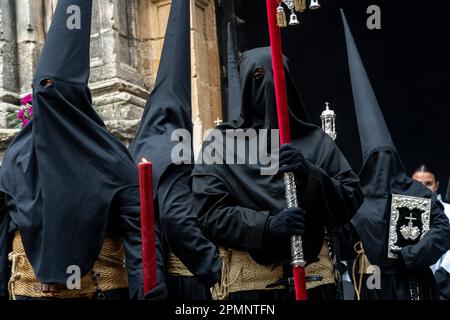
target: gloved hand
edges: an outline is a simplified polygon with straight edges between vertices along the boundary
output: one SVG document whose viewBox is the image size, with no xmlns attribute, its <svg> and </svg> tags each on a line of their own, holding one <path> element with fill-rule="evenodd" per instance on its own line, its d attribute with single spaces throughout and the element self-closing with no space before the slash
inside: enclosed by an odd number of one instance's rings
<svg viewBox="0 0 450 320">
<path fill-rule="evenodd" d="M 266 237 L 269 241 L 271 240 L 288 238 L 294 235 L 305 235 L 305 211 L 300 208 L 285 208 L 278 214 L 274 216 L 270 216 L 267 224 L 266 231 Z"/>
<path fill-rule="evenodd" d="M 285 173 L 292 172 L 299 176 L 299 178 L 304 179 L 308 177 L 310 169 L 310 165 L 303 155 L 300 149 L 292 144 L 286 144 L 281 146 L 280 151 L 279 157 L 280 161 L 279 164 L 280 166 L 279 171 L 281 174 Z"/>
</svg>

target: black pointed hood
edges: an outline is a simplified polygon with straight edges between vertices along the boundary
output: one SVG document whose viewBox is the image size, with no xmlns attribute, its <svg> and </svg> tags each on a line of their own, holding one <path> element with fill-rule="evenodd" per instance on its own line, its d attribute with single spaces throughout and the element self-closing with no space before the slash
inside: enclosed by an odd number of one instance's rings
<svg viewBox="0 0 450 320">
<path fill-rule="evenodd" d="M 87 84 L 89 76 L 89 55 L 92 0 L 59 0 L 35 76 L 33 87 L 33 119 L 22 131 L 8 148 L 0 173 L 0 191 L 4 192 L 15 206 L 9 209 L 11 218 L 20 231 L 27 255 L 39 280 L 46 283 L 65 283 L 67 279 L 67 267 L 74 265 L 79 266 L 83 277 L 91 270 L 100 252 L 103 242 L 114 196 L 119 190 L 138 185 L 137 168 L 125 147 L 107 131 L 103 122 L 92 107 L 91 94 Z"/>
<path fill-rule="evenodd" d="M 242 88 L 239 106 L 240 110 L 234 114 L 239 114 L 238 120 L 220 125 L 217 128 L 224 129 L 246 129 L 250 128 L 257 129 L 277 129 L 278 125 L 273 73 L 272 68 L 272 57 L 270 47 L 263 47 L 250 50 L 243 53 L 238 65 L 240 80 Z M 286 77 L 286 84 L 291 125 L 291 132 L 293 139 L 301 137 L 302 125 L 310 126 L 309 121 L 305 106 L 291 73 L 291 69 L 289 59 L 283 55 Z M 254 78 L 254 74 L 257 69 L 264 69 L 264 75 L 258 79 Z"/>
<path fill-rule="evenodd" d="M 238 120 L 242 109 L 241 105 L 242 87 L 238 67 L 235 54 L 234 39 L 234 35 L 232 30 L 231 23 L 228 23 L 227 30 L 227 50 L 228 62 L 227 66 L 228 68 L 228 121 Z"/>
<path fill-rule="evenodd" d="M 171 141 L 171 136 L 174 130 L 181 129 L 187 130 L 192 134 L 191 88 L 190 37 L 190 1 L 180 0 L 173 0 L 172 4 L 155 86 L 147 102 L 138 132 L 129 149 L 136 162 L 140 161 L 145 158 L 153 163 L 154 177 L 154 185 L 156 191 L 160 179 L 168 167 L 172 164 L 171 155 L 172 150 L 176 143 Z"/>
<path fill-rule="evenodd" d="M 59 1 L 58 7 L 55 11 L 42 54 L 38 64 L 35 76 L 34 83 L 39 83 L 43 78 L 47 78 L 80 84 L 86 84 L 89 78 L 90 70 L 90 45 L 92 5 L 91 1 L 85 1 L 86 3 L 78 1 Z"/>
<path fill-rule="evenodd" d="M 343 11 L 341 10 L 342 18 L 344 26 L 347 46 L 348 57 L 355 107 L 360 135 L 363 157 L 363 165 L 359 175 L 361 185 L 365 199 L 363 204 L 354 217 L 352 223 L 361 239 L 370 262 L 383 268 L 393 262 L 388 262 L 387 253 L 388 234 L 390 211 L 391 195 L 396 194 L 427 198 L 433 197 L 432 193 L 421 184 L 409 177 L 396 150 L 372 88 Z"/>
<path fill-rule="evenodd" d="M 387 146 L 395 149 L 389 130 L 384 119 L 376 97 L 365 69 L 353 37 L 344 13 L 341 9 L 345 33 L 349 65 L 356 113 L 364 161 L 369 153 L 374 149 L 380 147 Z"/>
</svg>

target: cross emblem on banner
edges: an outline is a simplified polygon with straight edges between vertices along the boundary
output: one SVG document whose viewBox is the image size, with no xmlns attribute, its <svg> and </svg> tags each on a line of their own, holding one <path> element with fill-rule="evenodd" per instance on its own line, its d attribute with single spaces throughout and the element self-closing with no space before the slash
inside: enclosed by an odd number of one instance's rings
<svg viewBox="0 0 450 320">
<path fill-rule="evenodd" d="M 407 220 L 409 220 L 409 225 L 412 225 L 413 221 L 418 219 L 416 218 L 414 218 L 411 212 L 410 215 L 411 216 L 404 218 Z"/>
</svg>

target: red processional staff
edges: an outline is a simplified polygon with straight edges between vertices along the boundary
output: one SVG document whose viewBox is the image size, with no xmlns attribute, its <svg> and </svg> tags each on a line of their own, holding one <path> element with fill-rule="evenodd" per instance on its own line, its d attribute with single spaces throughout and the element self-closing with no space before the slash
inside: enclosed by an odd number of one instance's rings
<svg viewBox="0 0 450 320">
<path fill-rule="evenodd" d="M 140 202 L 141 210 L 141 227 L 142 249 L 142 262 L 143 274 L 144 294 L 148 293 L 157 286 L 157 273 L 156 250 L 155 224 L 154 213 L 153 182 L 152 163 L 144 159 L 139 165 Z"/>
<path fill-rule="evenodd" d="M 297 17 L 294 10 L 302 11 L 306 9 L 305 0 L 290 1 L 270 0 L 266 0 L 271 47 L 274 79 L 279 127 L 280 131 L 280 141 L 282 145 L 287 144 L 291 142 L 290 126 L 284 64 L 283 58 L 280 27 L 286 27 L 286 21 L 282 4 L 283 3 L 291 10 L 290 25 L 295 25 L 299 24 Z M 296 298 L 296 300 L 307 300 L 307 294 L 305 274 L 305 263 L 301 236 L 293 236 L 291 240 L 291 247 L 292 261 Z M 285 194 L 288 208 L 298 207 L 295 178 L 293 173 L 284 173 Z M 318 1 L 311 1 L 310 9 L 315 9 L 319 8 Z"/>
</svg>

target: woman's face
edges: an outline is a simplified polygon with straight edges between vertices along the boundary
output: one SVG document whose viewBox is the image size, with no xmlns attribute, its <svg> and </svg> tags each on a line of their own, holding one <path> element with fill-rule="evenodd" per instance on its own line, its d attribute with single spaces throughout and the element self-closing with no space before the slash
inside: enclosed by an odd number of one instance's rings
<svg viewBox="0 0 450 320">
<path fill-rule="evenodd" d="M 429 172 L 417 172 L 413 174 L 412 179 L 413 179 L 421 183 L 426 187 L 432 192 L 435 193 L 437 192 L 439 187 L 439 183 L 436 179 L 433 173 Z"/>
</svg>

